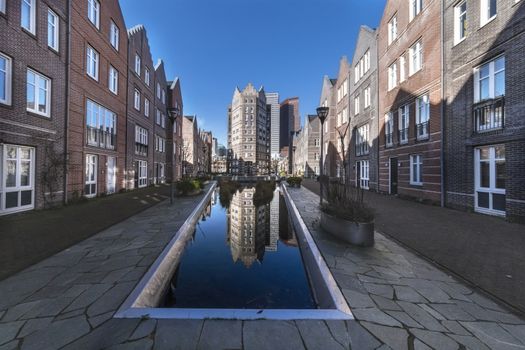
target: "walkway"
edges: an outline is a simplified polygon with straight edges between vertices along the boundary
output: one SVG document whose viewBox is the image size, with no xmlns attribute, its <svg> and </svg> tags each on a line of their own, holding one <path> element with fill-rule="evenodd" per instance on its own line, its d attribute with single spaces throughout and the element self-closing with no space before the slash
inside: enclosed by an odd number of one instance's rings
<svg viewBox="0 0 525 350">
<path fill-rule="evenodd" d="M 523 289 L 525 285 L 525 225 L 510 223 L 495 217 L 421 204 L 416 202 L 366 191 L 365 199 L 376 211 L 376 230 L 386 234 L 418 252 L 429 259 L 441 265 L 468 281 L 525 313 L 525 293 Z M 318 194 L 319 186 L 317 182 L 305 179 L 304 186 Z"/>
<path fill-rule="evenodd" d="M 380 234 L 376 232 L 376 245 L 371 248 L 357 248 L 336 240 L 319 228 L 318 196 L 307 190 L 302 188 L 288 190 L 323 255 L 360 325 L 364 327 L 378 340 L 392 349 L 457 349 L 464 348 L 476 350 L 495 349 L 525 349 L 525 320 L 518 318 L 493 301 L 474 291 L 469 287 Z M 380 345 L 376 342 L 370 341 L 368 349 Z"/>
<path fill-rule="evenodd" d="M 120 194 L 92 199 L 84 203 L 79 203 L 50 210 L 41 210 L 0 217 L 0 246 L 2 250 L 0 257 L 0 280 L 9 276 L 73 245 L 97 233 L 106 228 L 161 202 L 169 196 L 169 185 L 159 187 L 150 187 Z"/>
</svg>

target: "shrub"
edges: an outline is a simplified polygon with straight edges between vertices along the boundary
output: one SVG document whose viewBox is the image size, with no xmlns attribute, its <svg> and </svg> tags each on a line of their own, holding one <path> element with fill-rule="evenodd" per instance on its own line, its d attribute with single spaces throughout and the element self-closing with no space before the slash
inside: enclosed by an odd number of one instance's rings
<svg viewBox="0 0 525 350">
<path fill-rule="evenodd" d="M 275 181 L 258 181 L 255 186 L 254 203 L 257 207 L 270 203 L 273 198 L 274 193 L 276 186 Z"/>
<path fill-rule="evenodd" d="M 203 186 L 202 185 L 198 180 L 187 179 L 176 182 L 176 185 L 177 191 L 183 195 L 187 195 L 194 192 L 201 190 Z"/>
<path fill-rule="evenodd" d="M 234 193 L 241 189 L 241 185 L 239 182 L 235 181 L 230 181 L 221 179 L 220 181 L 219 179 L 220 197 L 220 202 L 222 206 L 226 208 L 228 208 Z"/>
<path fill-rule="evenodd" d="M 302 178 L 300 177 L 290 177 L 286 179 L 288 183 L 291 187 L 300 187 L 302 182 Z"/>
<path fill-rule="evenodd" d="M 328 203 L 323 203 L 321 210 L 326 213 L 346 220 L 363 223 L 373 221 L 374 217 L 374 213 L 372 209 L 367 206 L 364 202 L 364 191 L 341 183 L 329 182 L 326 184 L 320 183 L 327 188 L 327 199 Z"/>
</svg>

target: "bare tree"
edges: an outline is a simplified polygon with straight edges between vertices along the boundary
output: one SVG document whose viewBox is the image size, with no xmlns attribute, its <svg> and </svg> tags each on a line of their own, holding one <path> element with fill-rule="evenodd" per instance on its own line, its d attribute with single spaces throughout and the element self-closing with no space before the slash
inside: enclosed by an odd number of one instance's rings
<svg viewBox="0 0 525 350">
<path fill-rule="evenodd" d="M 347 166 L 347 161 L 345 143 L 345 139 L 348 132 L 350 123 L 348 121 L 345 128 L 344 127 L 344 132 L 342 131 L 338 128 L 336 128 L 336 130 L 338 134 L 340 142 L 341 142 L 342 158 L 343 168 L 342 166 L 343 176 L 340 177 L 345 181 L 342 183 L 346 183 L 347 177 L 346 179 L 347 174 L 346 170 Z"/>
<path fill-rule="evenodd" d="M 56 145 L 62 144 L 62 139 L 57 139 L 55 140 L 47 140 L 42 143 L 42 140 L 38 140 L 43 144 L 42 148 L 43 152 L 43 162 L 41 167 L 39 180 L 42 197 L 44 201 L 44 207 L 50 207 L 57 202 L 56 198 L 60 188 L 63 184 L 63 180 L 66 161 L 65 152 Z"/>
</svg>

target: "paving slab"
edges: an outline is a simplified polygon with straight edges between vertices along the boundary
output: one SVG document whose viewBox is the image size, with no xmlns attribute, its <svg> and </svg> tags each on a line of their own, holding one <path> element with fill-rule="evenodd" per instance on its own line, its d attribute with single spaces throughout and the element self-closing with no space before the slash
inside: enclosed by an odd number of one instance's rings
<svg viewBox="0 0 525 350">
<path fill-rule="evenodd" d="M 243 345 L 245 350 L 274 350 L 305 349 L 305 347 L 299 331 L 293 321 L 268 321 L 245 321 L 243 327 Z"/>
<path fill-rule="evenodd" d="M 205 320 L 197 348 L 197 349 L 202 350 L 227 349 L 242 349 L 242 321 L 236 320 Z"/>
</svg>

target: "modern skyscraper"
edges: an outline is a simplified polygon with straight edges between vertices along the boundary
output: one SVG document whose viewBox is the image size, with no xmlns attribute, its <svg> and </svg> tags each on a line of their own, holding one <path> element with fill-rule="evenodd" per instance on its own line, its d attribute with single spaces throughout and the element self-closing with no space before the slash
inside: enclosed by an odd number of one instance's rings
<svg viewBox="0 0 525 350">
<path fill-rule="evenodd" d="M 294 131 L 298 131 L 300 128 L 299 100 L 298 97 L 294 97 L 284 100 L 280 105 L 280 146 L 280 151 L 284 148 L 290 146 L 290 132 Z"/>
<path fill-rule="evenodd" d="M 265 93 L 266 97 L 267 109 L 268 116 L 270 120 L 270 128 L 271 132 L 270 137 L 270 148 L 271 158 L 274 159 L 279 157 L 280 149 L 280 113 L 279 94 L 276 92 L 272 92 L 270 93 Z"/>
<path fill-rule="evenodd" d="M 242 92 L 236 87 L 231 105 L 228 109 L 228 145 L 229 153 L 228 158 L 229 164 L 228 168 L 230 173 L 234 174 L 255 175 L 261 175 L 268 174 L 270 165 L 270 120 L 267 113 L 267 102 L 263 86 L 257 91 L 250 82 Z"/>
</svg>

